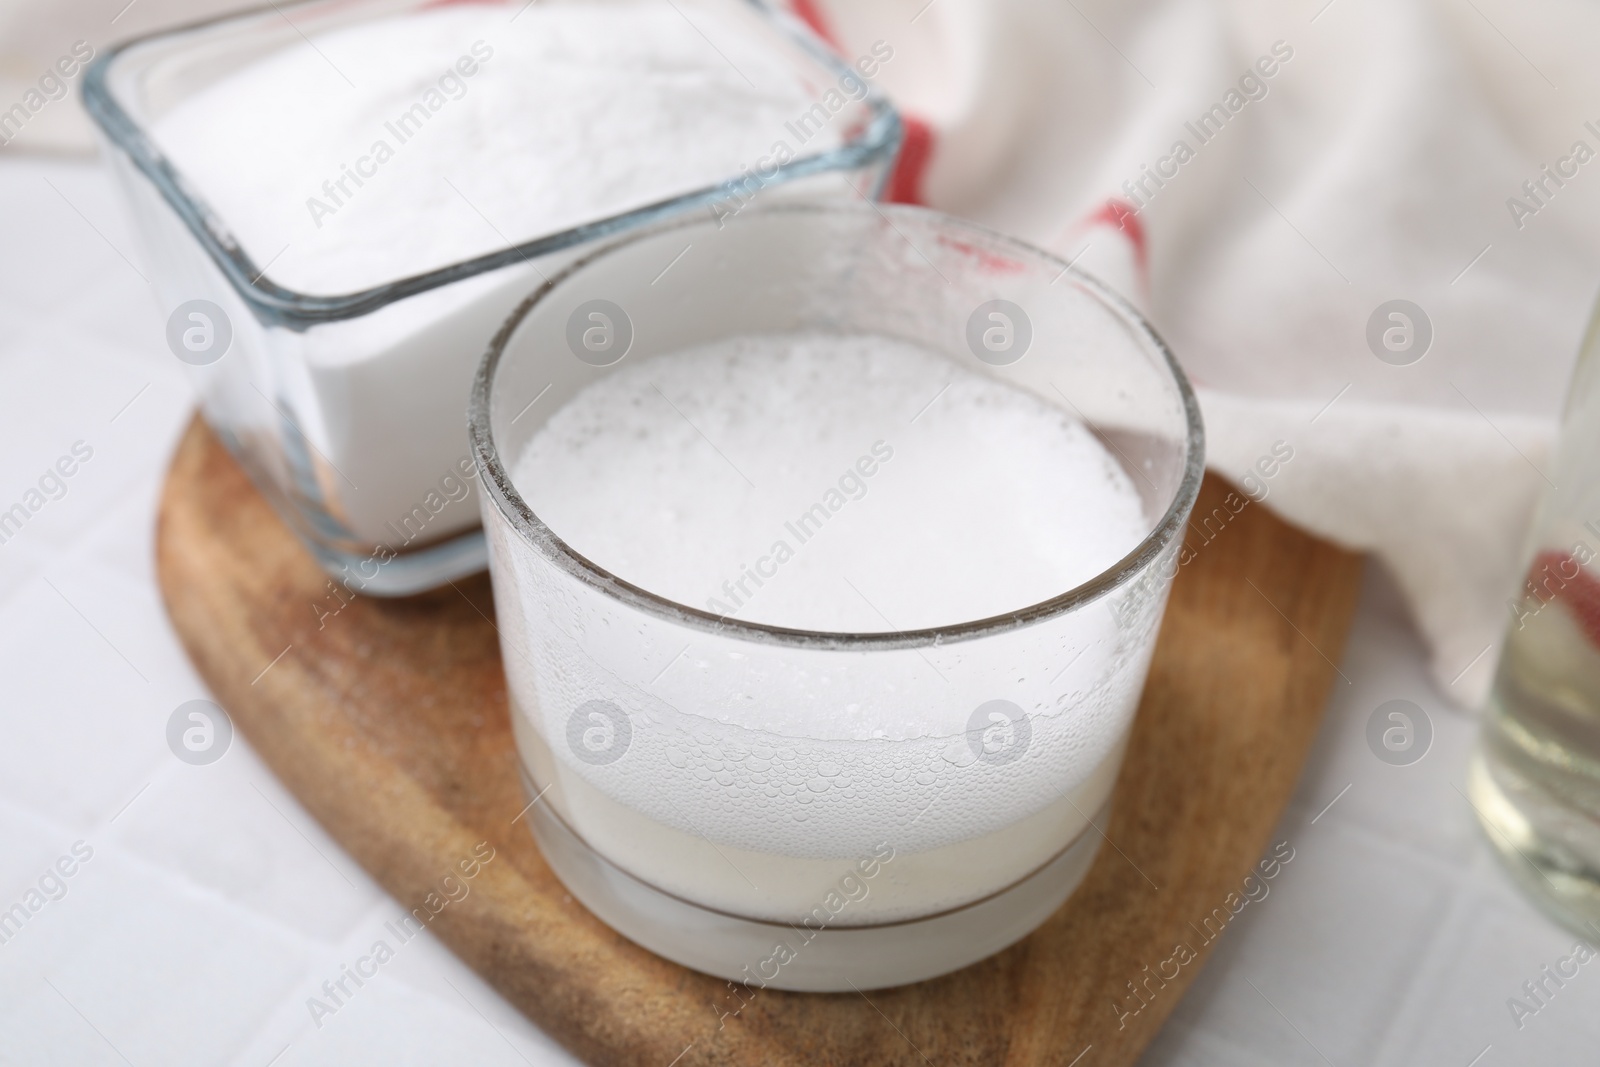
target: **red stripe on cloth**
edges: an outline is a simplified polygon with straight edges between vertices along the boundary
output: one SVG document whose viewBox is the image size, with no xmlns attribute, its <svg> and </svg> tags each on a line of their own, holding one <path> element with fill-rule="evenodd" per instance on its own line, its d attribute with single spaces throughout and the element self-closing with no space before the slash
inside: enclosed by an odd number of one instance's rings
<svg viewBox="0 0 1600 1067">
<path fill-rule="evenodd" d="M 901 149 L 891 172 L 886 193 L 886 201 L 894 203 L 922 204 L 922 180 L 932 155 L 934 139 L 932 128 L 922 120 L 902 114 L 904 136 Z M 843 48 L 818 0 L 790 0 L 791 10 L 837 53 L 843 55 Z"/>
<path fill-rule="evenodd" d="M 1123 232 L 1133 247 L 1141 279 L 1148 284 L 1148 265 L 1147 238 L 1143 225 L 1133 208 L 1121 199 L 1111 198 L 1085 221 L 1087 225 L 1103 224 L 1116 227 Z"/>
<path fill-rule="evenodd" d="M 933 152 L 934 138 L 931 126 L 923 120 L 903 114 L 904 138 L 900 152 L 889 179 L 886 200 L 891 203 L 924 204 L 922 182 Z"/>
<path fill-rule="evenodd" d="M 837 51 L 840 51 L 841 45 L 816 0 L 792 0 L 792 10 L 801 19 L 821 38 Z"/>
<path fill-rule="evenodd" d="M 1566 552 L 1546 550 L 1536 556 L 1527 575 L 1524 602 L 1534 600 L 1529 612 L 1536 612 L 1549 602 L 1560 601 L 1592 645 L 1600 647 L 1600 581 Z M 1548 601 L 1540 596 L 1540 591 L 1549 595 Z M 1566 573 L 1573 573 L 1574 577 L 1566 578 Z"/>
</svg>

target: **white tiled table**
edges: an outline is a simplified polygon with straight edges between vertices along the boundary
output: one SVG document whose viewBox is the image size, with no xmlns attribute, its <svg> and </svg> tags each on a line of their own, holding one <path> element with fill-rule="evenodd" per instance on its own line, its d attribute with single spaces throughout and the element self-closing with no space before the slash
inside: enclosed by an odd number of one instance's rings
<svg viewBox="0 0 1600 1067">
<path fill-rule="evenodd" d="M 163 615 L 152 572 L 153 515 L 164 468 L 192 402 L 147 287 L 130 261 L 134 247 L 104 173 L 92 166 L 11 159 L 0 163 L 0 511 L 11 506 L 80 439 L 94 455 L 0 552 L 0 910 L 10 908 L 79 840 L 94 854 L 0 951 L 0 1064 L 561 1064 L 575 1062 L 426 934 L 409 943 L 332 1018 L 315 1027 L 305 1000 L 367 948 L 399 910 L 278 783 L 241 739 L 212 766 L 182 764 L 165 747 L 165 722 L 178 703 L 207 695 Z M 1555 1065 L 1600 1063 L 1600 960 L 1589 964 L 1518 1030 L 1505 1002 L 1575 941 L 1526 905 L 1497 866 L 1458 790 L 1474 729 L 1426 680 L 1419 643 L 1386 581 L 1370 572 L 1358 620 L 1316 749 L 1279 833 L 1297 852 L 1266 898 L 1238 917 L 1146 1059 L 1151 1065 Z M 1366 749 L 1364 723 L 1377 704 L 1399 696 L 1425 707 L 1436 731 L 1431 752 L 1412 767 L 1386 766 Z"/>
</svg>

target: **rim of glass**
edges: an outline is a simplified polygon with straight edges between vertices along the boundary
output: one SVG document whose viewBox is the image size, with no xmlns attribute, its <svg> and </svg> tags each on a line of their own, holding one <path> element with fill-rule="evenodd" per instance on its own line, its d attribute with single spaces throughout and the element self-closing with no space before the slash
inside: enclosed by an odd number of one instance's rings
<svg viewBox="0 0 1600 1067">
<path fill-rule="evenodd" d="M 117 99 L 110 83 L 112 66 L 130 50 L 158 41 L 229 23 L 245 24 L 270 15 L 286 17 L 282 9 L 331 4 L 337 0 L 297 0 L 283 4 L 272 3 L 167 27 L 112 46 L 92 61 L 83 78 L 82 97 L 86 110 L 111 143 L 127 154 L 136 169 L 152 183 L 241 298 L 262 321 L 302 330 L 313 325 L 358 317 L 413 295 L 623 231 L 630 231 L 728 198 L 744 187 L 744 175 L 733 175 L 723 182 L 545 235 L 486 254 L 346 294 L 320 295 L 299 292 L 274 283 L 246 252 L 231 230 Z M 801 156 L 779 165 L 771 178 L 762 178 L 763 188 L 817 175 L 883 165 L 870 196 L 880 195 L 904 136 L 899 114 L 876 86 L 862 78 L 868 92 L 859 102 L 867 107 L 869 118 L 858 134 L 830 151 Z M 764 0 L 743 0 L 778 32 L 835 77 L 854 72 L 803 24 Z"/>
<path fill-rule="evenodd" d="M 1057 268 L 1119 318 L 1140 343 L 1159 356 L 1175 384 L 1183 407 L 1185 423 L 1184 471 L 1167 510 L 1135 548 L 1093 578 L 1059 594 L 1011 612 L 948 625 L 901 631 L 840 632 L 800 629 L 721 616 L 674 601 L 623 579 L 579 553 L 538 517 L 516 489 L 499 454 L 490 423 L 493 382 L 507 345 L 527 316 L 562 283 L 596 261 L 644 239 L 711 223 L 700 220 L 679 220 L 631 234 L 583 256 L 540 285 L 516 307 L 492 339 L 475 375 L 468 413 L 471 445 L 481 478 L 499 513 L 528 545 L 573 578 L 637 610 L 697 630 L 736 637 L 758 643 L 817 649 L 882 650 L 931 646 L 968 640 L 1023 627 L 1072 611 L 1134 581 L 1179 534 L 1198 495 L 1204 472 L 1204 429 L 1198 404 L 1188 379 L 1167 345 L 1135 307 L 1105 284 L 1053 254 L 979 224 L 920 207 L 839 202 L 757 206 L 752 215 L 803 214 L 845 214 L 884 219 L 921 217 Z"/>
</svg>

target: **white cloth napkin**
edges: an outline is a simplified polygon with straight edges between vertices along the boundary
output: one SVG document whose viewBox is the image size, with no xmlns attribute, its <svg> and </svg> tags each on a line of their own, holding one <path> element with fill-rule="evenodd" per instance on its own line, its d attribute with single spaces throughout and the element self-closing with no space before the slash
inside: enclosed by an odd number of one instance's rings
<svg viewBox="0 0 1600 1067">
<path fill-rule="evenodd" d="M 1210 464 L 1288 518 L 1345 545 L 1375 552 L 1393 571 L 1431 648 L 1435 676 L 1445 693 L 1470 706 L 1486 693 L 1518 571 L 1527 517 L 1549 474 L 1553 422 L 1600 274 L 1600 158 L 1600 66 L 1593 62 L 1600 8 L 1581 0 L 835 0 L 787 0 L 850 60 L 893 49 L 875 76 L 909 117 L 912 136 L 892 192 L 1037 241 L 1110 280 L 1148 311 L 1197 383 L 1206 417 Z M 0 1 L 0 110 L 81 38 L 100 48 L 119 37 L 243 5 L 247 0 Z M 1420 306 L 1433 335 L 1425 356 L 1405 366 L 1380 360 L 1367 340 L 1369 318 L 1394 299 Z M 87 148 L 86 124 L 71 98 L 44 107 L 11 148 Z M 1380 316 L 1379 330 L 1401 344 L 1406 323 Z"/>
<path fill-rule="evenodd" d="M 1591 53 L 1600 36 L 1600 8 L 1571 0 L 1321 0 L 1273 4 L 1243 0 L 806 0 L 795 7 L 851 58 L 883 39 L 895 48 L 878 81 L 927 134 L 917 131 L 921 172 L 897 174 L 897 191 L 1046 245 L 1119 286 L 1147 310 L 1197 384 L 1207 424 L 1209 465 L 1294 522 L 1349 547 L 1373 551 L 1394 573 L 1429 644 L 1439 687 L 1461 704 L 1479 704 L 1489 687 L 1533 505 L 1547 481 L 1555 420 L 1600 274 L 1600 157 L 1600 70 Z M 1393 299 L 1420 306 L 1433 336 L 1420 360 L 1422 323 L 1381 316 L 1375 356 L 1368 319 Z"/>
</svg>

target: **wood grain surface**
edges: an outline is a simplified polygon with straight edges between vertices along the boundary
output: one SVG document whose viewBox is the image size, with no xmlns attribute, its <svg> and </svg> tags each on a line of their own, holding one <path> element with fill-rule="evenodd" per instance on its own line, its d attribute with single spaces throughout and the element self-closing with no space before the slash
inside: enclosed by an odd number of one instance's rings
<svg viewBox="0 0 1600 1067">
<path fill-rule="evenodd" d="M 440 910 L 429 929 L 534 1021 L 588 1063 L 686 1067 L 708 1064 L 841 1065 L 1124 1065 L 1134 1063 L 1201 967 L 1208 948 L 1198 930 L 1261 859 L 1314 736 L 1355 604 L 1361 559 L 1294 529 L 1209 475 L 1193 522 L 1105 835 L 1108 840 L 1076 895 L 1034 934 L 995 957 L 941 979 L 871 994 L 817 995 L 739 989 L 664 961 L 610 931 L 564 892 L 517 816 L 526 803 L 518 779 L 489 585 L 483 576 L 400 602 L 355 596 L 335 615 L 329 582 L 212 435 L 197 419 L 176 452 L 158 519 L 158 569 L 167 609 L 193 661 L 239 729 L 311 813 L 409 911 L 486 840 L 496 850 L 463 899 Z M 1200 958 L 1168 964 L 1181 942 Z"/>
</svg>

